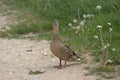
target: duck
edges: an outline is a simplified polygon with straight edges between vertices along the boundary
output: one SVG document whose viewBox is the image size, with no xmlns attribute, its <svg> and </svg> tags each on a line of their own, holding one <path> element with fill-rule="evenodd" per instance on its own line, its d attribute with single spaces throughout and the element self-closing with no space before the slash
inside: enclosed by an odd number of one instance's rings
<svg viewBox="0 0 120 80">
<path fill-rule="evenodd" d="M 50 48 L 52 53 L 59 59 L 59 66 L 57 66 L 61 68 L 64 67 L 65 68 L 67 64 L 67 61 L 75 61 L 80 60 L 80 57 L 67 45 L 61 40 L 59 33 L 59 24 L 58 20 L 54 20 L 52 26 L 53 26 L 53 30 L 54 36 L 50 44 Z M 64 65 L 62 65 L 62 61 L 64 61 Z"/>
</svg>

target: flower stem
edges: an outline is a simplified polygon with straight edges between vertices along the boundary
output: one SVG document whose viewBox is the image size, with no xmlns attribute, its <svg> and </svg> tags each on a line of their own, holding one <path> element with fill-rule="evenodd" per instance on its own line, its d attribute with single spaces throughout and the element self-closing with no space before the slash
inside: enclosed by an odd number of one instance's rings
<svg viewBox="0 0 120 80">
<path fill-rule="evenodd" d="M 80 18 L 80 11 L 78 6 L 78 24 L 79 26 Z"/>
<path fill-rule="evenodd" d="M 98 42 L 98 38 L 97 40 L 92 46 L 93 49 L 94 45 L 95 47 Z"/>
<path fill-rule="evenodd" d="M 109 42 L 111 45 L 112 35 L 110 31 L 110 33 L 110 42 Z"/>
<path fill-rule="evenodd" d="M 100 37 L 101 45 L 101 49 L 103 46 L 103 40 L 102 31 L 103 30 L 99 29 L 100 33 Z"/>
</svg>

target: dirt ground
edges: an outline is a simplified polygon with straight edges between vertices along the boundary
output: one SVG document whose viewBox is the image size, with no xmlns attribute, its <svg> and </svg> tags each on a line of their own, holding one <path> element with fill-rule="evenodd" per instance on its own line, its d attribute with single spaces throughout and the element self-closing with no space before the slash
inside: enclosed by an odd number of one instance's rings
<svg viewBox="0 0 120 80">
<path fill-rule="evenodd" d="M 66 68 L 62 69 L 58 69 L 54 67 L 52 67 L 58 65 L 58 59 L 52 55 L 52 54 L 49 48 L 49 42 L 44 40 L 40 41 L 21 40 L 11 39 L 12 40 L 5 39 L 0 39 L 0 73 L 0 80 L 96 80 L 96 77 L 94 76 L 85 76 L 86 71 L 83 69 L 84 67 L 85 66 L 78 63 L 68 63 L 68 66 Z M 29 72 L 30 70 L 34 71 L 38 70 L 43 71 L 45 72 L 43 74 L 29 75 Z"/>
</svg>

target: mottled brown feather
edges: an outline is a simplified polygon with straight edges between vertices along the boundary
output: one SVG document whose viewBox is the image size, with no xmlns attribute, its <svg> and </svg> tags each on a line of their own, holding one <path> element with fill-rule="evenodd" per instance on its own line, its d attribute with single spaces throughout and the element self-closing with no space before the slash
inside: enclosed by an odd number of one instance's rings
<svg viewBox="0 0 120 80">
<path fill-rule="evenodd" d="M 51 50 L 55 56 L 57 56 L 59 59 L 67 61 L 74 61 L 78 59 L 80 57 L 75 54 L 75 53 L 69 46 L 65 45 L 59 36 L 59 30 L 58 25 L 57 26 L 56 28 L 56 24 L 59 24 L 57 23 L 55 23 L 55 26 L 53 23 L 54 33 L 54 37 L 52 41 L 50 46 Z M 57 22 L 56 20 L 55 22 Z"/>
</svg>

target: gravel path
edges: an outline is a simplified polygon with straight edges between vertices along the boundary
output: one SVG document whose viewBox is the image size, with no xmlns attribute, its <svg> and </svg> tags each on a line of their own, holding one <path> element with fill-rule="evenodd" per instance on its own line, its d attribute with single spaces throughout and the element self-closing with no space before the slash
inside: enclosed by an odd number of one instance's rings
<svg viewBox="0 0 120 80">
<path fill-rule="evenodd" d="M 49 42 L 44 40 L 40 41 L 21 40 L 11 39 L 12 40 L 5 39 L 0 39 L 0 73 L 0 80 L 96 80 L 96 77 L 92 76 L 87 76 L 83 75 L 87 72 L 83 69 L 84 67 L 85 66 L 78 63 L 68 63 L 68 64 L 67 68 L 62 69 L 58 69 L 52 66 L 58 65 L 58 59 L 52 55 L 52 54 L 49 47 Z M 41 70 L 39 71 L 44 71 L 44 73 L 40 74 L 29 75 L 30 70 L 34 71 Z"/>
</svg>

